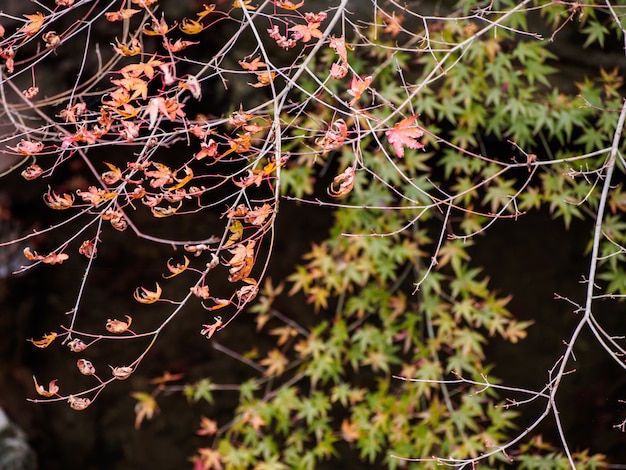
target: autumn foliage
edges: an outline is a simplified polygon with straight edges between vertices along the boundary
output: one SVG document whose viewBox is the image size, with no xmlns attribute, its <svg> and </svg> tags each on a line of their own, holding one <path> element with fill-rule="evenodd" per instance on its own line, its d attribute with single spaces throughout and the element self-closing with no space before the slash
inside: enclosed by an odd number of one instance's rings
<svg viewBox="0 0 626 470">
<path fill-rule="evenodd" d="M 54 223 L 0 243 L 0 247 L 23 246 L 23 273 L 45 263 L 47 270 L 81 266 L 80 288 L 60 315 L 59 327 L 28 340 L 35 348 L 67 348 L 69 367 L 93 383 L 82 390 L 70 390 L 53 370 L 33 379 L 36 404 L 61 402 L 75 410 L 86 410 L 117 381 L 132 380 L 167 327 L 195 309 L 206 314 L 195 330 L 209 348 L 224 329 L 253 324 L 258 345 L 216 346 L 255 374 L 235 387 L 239 402 L 228 423 L 199 416 L 197 434 L 207 441 L 192 457 L 194 468 L 313 468 L 346 448 L 367 465 L 473 468 L 514 464 L 522 468 L 593 468 L 605 462 L 604 455 L 571 450 L 555 404 L 560 385 L 575 358 L 574 349 L 580 332 L 588 328 L 611 359 L 623 368 L 624 345 L 594 317 L 594 301 L 623 299 L 625 228 L 619 218 L 626 208 L 620 182 L 611 181 L 614 171 L 622 171 L 623 80 L 617 68 L 571 84 L 577 91 L 568 96 L 547 79 L 557 72 L 540 33 L 527 25 L 529 17 L 549 27 L 556 42 L 562 30 L 583 36 L 585 46 L 603 45 L 605 36 L 624 37 L 621 6 L 539 1 L 457 2 L 431 14 L 422 13 L 417 2 L 347 2 L 234 0 L 200 5 L 178 18 L 173 2 L 153 0 L 110 1 L 56 0 L 53 5 L 28 4 L 28 11 L 0 13 L 0 69 L 4 152 L 27 185 L 40 185 L 42 202 L 53 213 Z M 486 345 L 493 337 L 514 345 L 527 337 L 536 318 L 518 319 L 507 309 L 512 298 L 491 287 L 489 277 L 471 263 L 470 246 L 498 222 L 513 222 L 538 209 L 569 227 L 574 219 L 593 220 L 584 292 L 578 301 L 560 295 L 579 315 L 567 341 L 556 344 L 554 364 L 542 389 L 502 385 L 492 375 Z M 168 251 L 158 272 L 131 287 L 132 311 L 111 311 L 94 326 L 83 322 L 85 297 L 94 286 L 88 282 L 102 254 L 119 236 L 136 246 L 155 244 Z M 309 210 L 321 206 L 333 210 L 328 237 L 316 241 L 285 280 L 270 277 L 282 205 L 288 203 Z M 180 392 L 191 402 L 215 403 L 214 394 L 227 388 L 218 379 L 167 372 L 166 364 L 160 376 L 147 380 L 150 390 L 132 392 L 136 430 L 166 411 L 159 403 L 161 394 Z M 105 34 L 108 47 L 87 38 L 69 86 L 46 77 L 44 66 L 75 50 L 76 39 Z M 141 351 L 120 364 L 100 363 L 89 355 L 94 348 L 139 343 Z M 516 429 L 516 420 L 526 402 L 545 402 L 545 411 Z M 556 417 L 558 442 L 547 445 L 537 429 L 547 416 Z M 285 297 L 292 306 L 299 301 L 307 315 L 288 315 L 277 307 Z M 228 106 L 217 104 L 219 94 L 228 94 Z M 191 219 L 196 232 L 182 230 Z"/>
</svg>

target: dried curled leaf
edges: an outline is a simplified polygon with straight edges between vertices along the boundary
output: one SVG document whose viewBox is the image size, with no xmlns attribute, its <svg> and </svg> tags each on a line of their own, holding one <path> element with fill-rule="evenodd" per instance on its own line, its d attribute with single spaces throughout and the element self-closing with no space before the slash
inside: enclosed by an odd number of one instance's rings
<svg viewBox="0 0 626 470">
<path fill-rule="evenodd" d="M 42 35 L 42 38 L 46 44 L 46 48 L 47 47 L 53 48 L 57 46 L 61 43 L 61 38 L 57 35 L 55 31 L 48 31 Z"/>
<path fill-rule="evenodd" d="M 200 43 L 196 41 L 185 41 L 178 39 L 173 43 L 165 38 L 163 42 L 163 47 L 168 51 L 172 53 L 176 53 L 181 51 L 190 46 Z"/>
<path fill-rule="evenodd" d="M 225 307 L 231 304 L 231 300 L 227 299 L 215 298 L 211 298 L 212 301 L 215 302 L 215 306 L 209 307 L 205 306 L 203 302 L 202 304 L 203 308 L 204 308 L 209 311 L 212 311 L 220 309 Z"/>
<path fill-rule="evenodd" d="M 276 76 L 276 72 L 270 71 L 271 72 L 265 71 L 256 73 L 257 77 L 257 83 L 248 83 L 255 88 L 259 88 L 267 86 L 271 84 Z"/>
<path fill-rule="evenodd" d="M 77 366 L 79 370 L 80 373 L 84 375 L 94 375 L 96 371 L 95 367 L 93 365 L 90 361 L 83 359 L 79 359 L 77 362 Z"/>
<path fill-rule="evenodd" d="M 322 155 L 326 155 L 329 152 L 340 147 L 344 142 L 347 137 L 348 133 L 347 125 L 343 119 L 337 119 L 327 131 L 322 139 L 317 139 L 315 143 L 322 148 Z"/>
<path fill-rule="evenodd" d="M 80 189 L 76 191 L 78 195 L 83 201 L 91 204 L 95 207 L 101 203 L 105 201 L 113 199 L 117 197 L 118 193 L 114 191 L 112 192 L 108 192 L 102 189 L 99 189 L 94 186 L 89 186 L 87 191 L 81 191 Z"/>
<path fill-rule="evenodd" d="M 296 10 L 304 5 L 304 0 L 296 4 L 289 0 L 278 0 L 277 5 L 278 6 L 286 10 L 290 10 L 291 11 Z"/>
<path fill-rule="evenodd" d="M 122 321 L 115 319 L 108 319 L 105 327 L 109 332 L 117 334 L 123 333 L 127 331 L 130 326 L 132 322 L 132 317 L 126 314 L 127 322 Z"/>
<path fill-rule="evenodd" d="M 143 287 L 140 287 L 136 289 L 133 295 L 136 300 L 141 303 L 146 304 L 150 304 L 154 303 L 159 300 L 162 292 L 162 289 L 157 282 L 155 291 L 151 291 Z"/>
<path fill-rule="evenodd" d="M 255 226 L 259 226 L 263 224 L 273 211 L 273 207 L 266 203 L 261 206 L 258 206 L 247 212 L 244 217 L 245 222 Z"/>
<path fill-rule="evenodd" d="M 213 139 L 209 139 L 209 141 L 205 143 L 206 142 L 201 142 L 201 150 L 194 155 L 195 159 L 200 160 L 206 157 L 214 157 L 218 156 L 218 146 L 217 142 Z"/>
<path fill-rule="evenodd" d="M 193 35 L 198 34 L 203 31 L 204 27 L 202 23 L 196 20 L 190 19 L 185 17 L 179 27 L 181 31 L 189 35 Z"/>
<path fill-rule="evenodd" d="M 244 278 L 243 281 L 250 284 L 242 287 L 236 291 L 236 295 L 240 303 L 240 306 L 249 302 L 253 300 L 257 296 L 258 292 L 258 288 L 257 281 L 251 278 Z"/>
<path fill-rule="evenodd" d="M 254 250 L 256 243 L 254 240 L 249 240 L 245 245 L 241 244 L 230 250 L 229 251 L 233 256 L 227 264 L 230 268 L 229 272 L 230 274 L 228 279 L 233 283 L 248 277 L 254 264 Z"/>
<path fill-rule="evenodd" d="M 205 300 L 210 298 L 210 292 L 208 286 L 204 285 L 200 286 L 194 286 L 190 287 L 190 292 L 194 295 L 200 298 Z"/>
<path fill-rule="evenodd" d="M 107 162 L 103 162 L 109 169 L 109 171 L 102 173 L 101 177 L 103 182 L 108 185 L 112 185 L 121 180 L 122 178 L 122 173 L 120 169 L 116 166 Z"/>
<path fill-rule="evenodd" d="M 57 253 L 59 254 L 53 252 L 45 256 L 37 254 L 37 252 L 32 252 L 29 247 L 25 247 L 23 251 L 24 256 L 31 261 L 40 261 L 46 264 L 54 265 L 55 264 L 62 264 L 65 260 L 69 259 L 69 255 L 62 253 Z"/>
<path fill-rule="evenodd" d="M 97 254 L 97 249 L 94 242 L 91 240 L 84 240 L 79 248 L 79 253 L 83 255 L 88 258 L 95 258 Z"/>
<path fill-rule="evenodd" d="M 68 402 L 71 408 L 75 410 L 83 410 L 87 408 L 91 403 L 91 400 L 88 398 L 81 398 L 70 395 L 68 399 Z"/>
<path fill-rule="evenodd" d="M 190 261 L 189 261 L 188 257 L 184 256 L 184 263 L 177 263 L 176 265 L 172 264 L 172 257 L 167 262 L 167 267 L 171 274 L 166 276 L 164 274 L 164 278 L 167 279 L 174 277 L 181 273 L 185 271 L 189 265 Z"/>
<path fill-rule="evenodd" d="M 26 169 L 21 172 L 21 176 L 25 179 L 30 181 L 35 179 L 42 175 L 43 171 L 40 166 L 36 164 L 29 165 Z"/>
<path fill-rule="evenodd" d="M 112 375 L 117 379 L 120 380 L 124 380 L 128 378 L 132 373 L 134 368 L 126 366 L 122 366 L 120 367 L 111 367 L 112 371 Z"/>
<path fill-rule="evenodd" d="M 115 52 L 120 55 L 128 57 L 136 56 L 142 52 L 142 48 L 140 43 L 137 38 L 132 38 L 129 44 L 119 42 L 119 41 L 116 37 L 116 44 L 112 46 Z"/>
<path fill-rule="evenodd" d="M 186 165 L 184 169 L 185 175 L 182 179 L 174 178 L 177 182 L 178 183 L 173 186 L 172 186 L 165 188 L 169 191 L 170 191 L 182 188 L 186 184 L 193 179 L 194 175 L 193 171 L 188 167 Z"/>
<path fill-rule="evenodd" d="M 355 171 L 353 167 L 348 167 L 344 172 L 338 175 L 333 179 L 333 183 L 327 192 L 333 197 L 340 197 L 346 195 L 354 188 Z M 337 188 L 334 186 L 338 184 L 339 185 Z"/>
<path fill-rule="evenodd" d="M 39 395 L 46 397 L 51 397 L 57 394 L 60 388 L 55 383 L 59 380 L 55 379 L 49 382 L 48 391 L 41 385 L 39 385 L 35 376 L 33 376 L 34 383 L 36 391 Z"/>
<path fill-rule="evenodd" d="M 215 322 L 209 325 L 203 325 L 203 328 L 200 333 L 208 339 L 210 339 L 214 334 L 217 331 L 222 327 L 223 323 L 221 316 L 218 316 L 214 317 Z"/>
<path fill-rule="evenodd" d="M 362 79 L 358 76 L 354 75 L 351 82 L 350 87 L 347 91 L 349 95 L 353 96 L 353 98 L 350 102 L 351 106 L 355 104 L 360 99 L 361 95 L 365 92 L 372 82 L 373 78 L 372 76 L 368 76 Z"/>
<path fill-rule="evenodd" d="M 89 345 L 85 344 L 81 339 L 75 338 L 67 344 L 68 348 L 73 352 L 80 352 L 85 350 L 88 346 Z"/>
<path fill-rule="evenodd" d="M 102 220 L 109 220 L 113 228 L 119 231 L 124 231 L 128 227 L 128 223 L 126 220 L 122 211 L 111 208 L 108 208 L 102 215 Z"/>
<path fill-rule="evenodd" d="M 51 332 L 51 333 L 44 335 L 42 339 L 38 340 L 31 339 L 27 340 L 29 341 L 35 346 L 39 348 L 46 348 L 55 340 L 58 335 L 54 332 Z"/>
<path fill-rule="evenodd" d="M 44 145 L 42 142 L 21 140 L 15 148 L 8 147 L 12 150 L 14 150 L 21 154 L 25 156 L 29 156 L 34 155 L 40 153 L 43 149 Z"/>
<path fill-rule="evenodd" d="M 141 11 L 137 9 L 122 9 L 116 12 L 105 12 L 105 19 L 110 22 L 115 22 L 124 20 L 130 18 Z"/>
<path fill-rule="evenodd" d="M 74 201 L 74 195 L 66 193 L 60 196 L 49 188 L 48 192 L 44 196 L 44 201 L 50 208 L 58 210 L 63 210 L 67 209 L 71 207 Z"/>
<path fill-rule="evenodd" d="M 175 214 L 182 206 L 182 201 L 177 205 L 179 206 L 174 206 L 170 205 L 166 207 L 154 206 L 156 207 L 151 207 L 151 212 L 155 218 L 163 218 L 171 216 Z"/>
</svg>

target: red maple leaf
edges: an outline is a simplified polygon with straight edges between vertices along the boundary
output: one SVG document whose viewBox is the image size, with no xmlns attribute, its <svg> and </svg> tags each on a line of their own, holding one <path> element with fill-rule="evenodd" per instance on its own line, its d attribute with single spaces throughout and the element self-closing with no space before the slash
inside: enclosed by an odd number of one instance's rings
<svg viewBox="0 0 626 470">
<path fill-rule="evenodd" d="M 418 115 L 410 116 L 395 124 L 393 128 L 385 132 L 388 139 L 389 143 L 393 145 L 396 155 L 400 158 L 404 158 L 404 147 L 415 149 L 420 149 L 424 147 L 423 144 L 415 140 L 423 136 L 424 132 L 419 126 L 412 126 Z"/>
</svg>

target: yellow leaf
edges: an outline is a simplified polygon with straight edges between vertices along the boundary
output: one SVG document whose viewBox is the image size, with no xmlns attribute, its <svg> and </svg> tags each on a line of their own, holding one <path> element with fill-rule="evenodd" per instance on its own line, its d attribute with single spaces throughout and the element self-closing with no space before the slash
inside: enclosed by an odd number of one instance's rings
<svg viewBox="0 0 626 470">
<path fill-rule="evenodd" d="M 44 23 L 45 19 L 44 15 L 39 12 L 31 15 L 24 15 L 29 21 L 19 30 L 27 36 L 32 36 L 36 34 L 40 30 Z"/>
<path fill-rule="evenodd" d="M 187 34 L 192 35 L 198 34 L 203 31 L 203 24 L 198 21 L 186 18 L 184 18 L 180 26 L 179 26 L 181 31 Z"/>
<path fill-rule="evenodd" d="M 113 45 L 113 48 L 116 53 L 123 56 L 131 57 L 140 54 L 142 51 L 141 45 L 137 39 L 133 38 L 129 44 L 124 43 L 120 43 L 116 37 L 116 45 Z"/>
<path fill-rule="evenodd" d="M 43 338 L 39 340 L 30 339 L 27 341 L 29 341 L 35 346 L 39 348 L 47 348 L 56 338 L 58 333 L 52 332 L 50 334 L 46 334 Z"/>
<path fill-rule="evenodd" d="M 272 349 L 268 354 L 266 358 L 260 361 L 260 365 L 268 367 L 264 372 L 264 376 L 274 376 L 272 375 L 280 376 L 284 372 L 285 368 L 288 364 L 287 358 L 277 349 Z"/>
<path fill-rule="evenodd" d="M 233 5 L 234 8 L 244 8 L 247 10 L 256 10 L 256 7 L 250 5 L 252 0 L 243 0 L 243 2 L 240 0 L 234 0 Z"/>
<path fill-rule="evenodd" d="M 278 6 L 286 10 L 290 10 L 291 11 L 296 10 L 304 5 L 304 0 L 297 4 L 295 4 L 289 0 L 279 0 L 278 2 Z"/>
<path fill-rule="evenodd" d="M 181 188 L 190 181 L 191 181 L 194 176 L 193 172 L 190 168 L 186 166 L 184 169 L 186 176 L 183 178 L 179 180 L 176 177 L 175 179 L 179 182 L 175 185 L 170 187 L 165 188 L 169 191 L 175 190 Z"/>
<path fill-rule="evenodd" d="M 135 425 L 135 429 L 139 429 L 144 419 L 151 419 L 155 413 L 159 411 L 157 403 L 153 396 L 147 393 L 143 392 L 135 392 L 130 395 L 138 401 L 134 408 L 136 416 Z"/>
<path fill-rule="evenodd" d="M 198 18 L 198 20 L 201 20 L 214 11 L 216 7 L 214 3 L 209 5 L 203 4 L 204 10 L 201 12 L 197 14 Z"/>
<path fill-rule="evenodd" d="M 153 216 L 157 218 L 161 218 L 168 217 L 176 213 L 178 209 L 182 206 L 182 202 L 177 206 L 168 206 L 167 208 L 159 207 L 160 206 L 152 207 L 151 209 Z"/>
</svg>

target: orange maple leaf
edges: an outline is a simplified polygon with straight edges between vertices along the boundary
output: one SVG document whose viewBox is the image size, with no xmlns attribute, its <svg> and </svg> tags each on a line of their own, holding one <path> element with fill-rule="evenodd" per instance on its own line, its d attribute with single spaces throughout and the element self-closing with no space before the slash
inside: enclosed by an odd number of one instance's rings
<svg viewBox="0 0 626 470">
<path fill-rule="evenodd" d="M 292 11 L 296 10 L 304 5 L 304 0 L 299 3 L 295 4 L 292 1 L 288 0 L 279 0 L 277 3 L 278 6 L 286 10 Z"/>
<path fill-rule="evenodd" d="M 39 348 L 46 348 L 55 340 L 58 335 L 54 332 L 49 333 L 51 334 L 45 334 L 42 339 L 38 340 L 31 339 L 27 340 L 29 341 L 35 346 Z"/>
<path fill-rule="evenodd" d="M 400 158 L 404 158 L 404 147 L 415 149 L 420 149 L 424 147 L 422 143 L 415 140 L 423 136 L 424 132 L 419 126 L 413 126 L 413 124 L 418 117 L 418 115 L 410 116 L 395 124 L 393 128 L 385 132 L 389 143 L 393 145 L 396 155 Z"/>
<path fill-rule="evenodd" d="M 115 22 L 120 21 L 131 18 L 135 14 L 140 12 L 142 10 L 134 9 L 122 9 L 116 12 L 109 12 L 105 13 L 105 19 L 110 22 Z"/>
<path fill-rule="evenodd" d="M 262 67 L 266 67 L 266 63 L 262 62 L 260 56 L 254 58 L 251 62 L 247 62 L 243 60 L 238 61 L 239 65 L 246 70 L 253 71 L 255 71 Z"/>
<path fill-rule="evenodd" d="M 229 273 L 229 281 L 233 283 L 248 277 L 253 267 L 255 254 L 254 250 L 256 243 L 254 240 L 249 240 L 246 245 L 241 244 L 230 250 L 229 251 L 233 256 L 227 264 L 230 268 Z"/>
<path fill-rule="evenodd" d="M 333 36 L 329 42 L 329 47 L 335 50 L 340 59 L 343 64 L 347 63 L 347 51 L 344 39 Z"/>
<path fill-rule="evenodd" d="M 353 96 L 353 98 L 350 102 L 350 106 L 356 103 L 372 82 L 373 78 L 374 77 L 368 76 L 362 79 L 354 74 L 350 86 L 348 90 L 349 95 Z"/>
<path fill-rule="evenodd" d="M 311 22 L 304 25 L 297 25 L 290 28 L 292 35 L 291 35 L 294 40 L 301 40 L 305 43 L 309 41 L 314 37 L 319 39 L 323 37 L 323 33 L 317 28 L 321 25 L 317 22 Z"/>
<path fill-rule="evenodd" d="M 40 11 L 36 13 L 31 15 L 23 15 L 29 20 L 19 31 L 23 33 L 29 37 L 35 35 L 42 27 L 46 18 L 44 16 Z"/>
<path fill-rule="evenodd" d="M 170 52 L 174 53 L 179 52 L 184 49 L 192 45 L 200 43 L 196 41 L 184 41 L 178 38 L 173 44 L 170 40 L 165 39 L 163 43 L 163 47 Z"/>
</svg>

